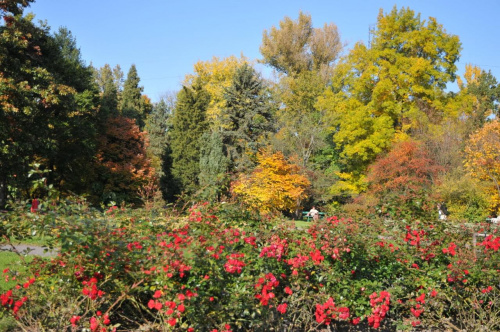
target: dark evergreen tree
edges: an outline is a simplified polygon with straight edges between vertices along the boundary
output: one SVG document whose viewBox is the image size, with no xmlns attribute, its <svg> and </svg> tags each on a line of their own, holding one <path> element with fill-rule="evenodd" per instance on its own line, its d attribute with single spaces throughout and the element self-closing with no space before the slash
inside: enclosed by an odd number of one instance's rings
<svg viewBox="0 0 500 332">
<path fill-rule="evenodd" d="M 118 87 L 114 78 L 113 72 L 109 64 L 105 64 L 104 66 L 94 72 L 95 76 L 95 80 L 98 85 L 100 93 L 101 98 L 100 103 L 99 115 L 100 123 L 104 124 L 107 118 L 111 117 L 115 117 L 119 115 L 118 108 L 118 96 L 119 92 Z"/>
<path fill-rule="evenodd" d="M 173 106 L 168 103 L 165 99 L 162 99 L 154 105 L 152 111 L 148 116 L 146 121 L 145 130 L 148 134 L 149 140 L 148 153 L 152 161 L 152 166 L 156 169 L 159 176 L 162 176 L 161 171 L 161 159 L 168 142 L 167 132 L 169 127 L 170 116 L 172 115 Z"/>
<path fill-rule="evenodd" d="M 198 178 L 200 171 L 200 138 L 208 128 L 208 124 L 206 120 L 206 111 L 209 104 L 210 98 L 208 94 L 199 84 L 195 83 L 192 87 L 184 87 L 178 94 L 175 110 L 172 121 L 172 128 L 170 138 L 172 153 L 172 175 L 180 182 L 180 190 L 189 194 L 195 193 L 198 188 Z"/>
<path fill-rule="evenodd" d="M 2 97 L 0 101 L 0 140 L 0 208 L 4 208 L 7 198 L 7 186 L 22 188 L 25 194 L 29 183 L 26 177 L 31 163 L 36 162 L 41 164 L 40 168 L 53 170 L 51 176 L 54 183 L 64 188 L 79 188 L 85 174 L 79 172 L 90 159 L 93 143 L 92 124 L 95 96 L 91 82 L 90 70 L 83 65 L 73 39 L 68 31 L 62 31 L 54 36 L 50 35 L 50 29 L 45 25 L 36 26 L 32 21 L 33 15 L 22 16 L 22 5 L 26 5 L 29 1 L 11 1 L 0 4 L 1 15 L 6 24 L 0 27 L 0 93 Z"/>
<path fill-rule="evenodd" d="M 120 106 L 122 115 L 131 119 L 135 119 L 137 124 L 141 130 L 143 129 L 145 124 L 145 120 L 149 110 L 147 109 L 148 107 L 147 103 L 142 97 L 143 87 L 139 86 L 140 79 L 137 72 L 136 66 L 133 64 L 130 68 L 123 86 L 123 91 L 121 95 L 121 101 Z"/>
<path fill-rule="evenodd" d="M 164 150 L 161 159 L 161 166 L 160 187 L 163 199 L 167 202 L 174 202 L 178 196 L 181 192 L 181 184 L 178 178 L 175 177 L 172 173 L 173 163 L 172 150 L 168 144 Z"/>
<path fill-rule="evenodd" d="M 92 175 L 90 171 L 93 159 L 96 152 L 96 141 L 97 137 L 96 124 L 96 113 L 98 102 L 98 89 L 94 82 L 91 68 L 85 64 L 81 57 L 80 51 L 76 44 L 76 40 L 68 29 L 62 28 L 47 40 L 48 45 L 47 50 L 43 53 L 47 67 L 54 75 L 58 81 L 72 89 L 71 93 L 61 96 L 58 103 L 53 105 L 55 114 L 51 119 L 49 125 L 54 129 L 49 132 L 49 141 L 56 142 L 47 153 L 47 165 L 50 170 L 49 181 L 59 186 L 61 190 L 67 189 L 77 193 L 82 194 L 89 191 Z"/>
<path fill-rule="evenodd" d="M 245 170 L 253 165 L 252 158 L 265 143 L 264 141 L 273 130 L 272 119 L 273 118 L 272 103 L 262 80 L 252 67 L 246 64 L 236 71 L 232 84 L 226 91 L 224 97 L 226 101 L 226 107 L 223 111 L 222 116 L 224 120 L 222 134 L 223 141 L 226 147 L 228 156 L 231 162 L 231 167 L 239 171 Z"/>
<path fill-rule="evenodd" d="M 229 183 L 228 171 L 229 161 L 226 155 L 225 147 L 222 141 L 222 136 L 217 132 L 206 132 L 202 135 L 200 143 L 201 144 L 200 157 L 200 169 L 199 180 L 201 191 L 201 195 L 203 199 L 211 201 L 219 200 L 221 195 L 227 190 Z"/>
</svg>

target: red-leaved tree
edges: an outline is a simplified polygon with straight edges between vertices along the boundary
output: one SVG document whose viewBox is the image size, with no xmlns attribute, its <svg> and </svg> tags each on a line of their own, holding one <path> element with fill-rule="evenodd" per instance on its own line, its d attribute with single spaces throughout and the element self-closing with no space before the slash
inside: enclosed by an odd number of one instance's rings
<svg viewBox="0 0 500 332">
<path fill-rule="evenodd" d="M 397 143 L 390 152 L 385 156 L 378 159 L 369 169 L 368 177 L 369 187 L 367 194 L 372 195 L 378 203 L 377 207 L 380 213 L 388 214 L 394 216 L 403 217 L 407 216 L 418 217 L 431 216 L 435 205 L 433 196 L 431 192 L 431 188 L 437 177 L 438 173 L 441 169 L 429 155 L 423 145 L 416 141 L 411 140 Z"/>
<path fill-rule="evenodd" d="M 101 201 L 107 203 L 112 200 L 118 203 L 124 202 L 136 204 L 142 203 L 138 195 L 138 191 L 142 185 L 146 184 L 154 175 L 154 170 L 151 166 L 150 160 L 147 156 L 146 149 L 148 143 L 144 132 L 140 131 L 139 127 L 135 124 L 135 120 L 120 116 L 115 118 L 110 118 L 107 120 L 105 133 L 100 137 L 97 158 L 98 181 L 95 187 Z"/>
</svg>

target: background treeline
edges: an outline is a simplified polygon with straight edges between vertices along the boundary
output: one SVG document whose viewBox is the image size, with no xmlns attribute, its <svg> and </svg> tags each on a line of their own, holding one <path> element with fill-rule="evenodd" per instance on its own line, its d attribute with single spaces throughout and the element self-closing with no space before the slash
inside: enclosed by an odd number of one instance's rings
<svg viewBox="0 0 500 332">
<path fill-rule="evenodd" d="M 278 26 L 264 31 L 260 50 L 262 58 L 255 61 L 240 56 L 196 62 L 193 73 L 186 75 L 182 89 L 154 103 L 143 93 L 136 67 L 132 65 L 125 77 L 120 65 L 97 68 L 84 63 L 72 33 L 64 27 L 53 33 L 47 25 L 34 23 L 31 15 L 23 15 L 23 10 L 32 0 L 9 0 L 0 2 L 3 24 L 0 28 L 0 207 L 4 208 L 10 199 L 43 198 L 44 192 L 33 190 L 29 171 L 35 168 L 48 174 L 48 182 L 64 193 L 83 195 L 96 206 L 113 202 L 140 206 L 150 201 L 171 202 L 182 200 L 241 201 L 245 207 L 267 213 L 293 213 L 304 206 L 317 205 L 324 210 L 342 209 L 350 213 L 370 213 L 394 217 L 424 217 L 436 215 L 436 202 L 445 202 L 452 216 L 458 219 L 479 219 L 497 212 L 500 206 L 500 127 L 497 120 L 500 86 L 492 74 L 472 65 L 466 66 L 464 77 L 456 76 L 461 47 L 458 36 L 450 34 L 433 18 L 423 19 L 409 8 L 396 8 L 386 13 L 381 11 L 368 45 L 360 42 L 347 49 L 334 23 L 314 28 L 310 15 L 301 12 L 296 19 L 285 17 Z M 255 68 L 256 61 L 269 66 L 275 73 L 273 81 L 264 79 Z M 456 92 L 448 91 L 447 86 L 456 81 L 460 89 Z"/>
</svg>

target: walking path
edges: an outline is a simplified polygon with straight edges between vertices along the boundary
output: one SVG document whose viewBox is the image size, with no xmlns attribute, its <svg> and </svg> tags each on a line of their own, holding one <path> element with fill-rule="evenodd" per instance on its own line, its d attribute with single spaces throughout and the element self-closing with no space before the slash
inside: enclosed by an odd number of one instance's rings
<svg viewBox="0 0 500 332">
<path fill-rule="evenodd" d="M 18 245 L 14 245 L 14 249 L 11 245 L 4 245 L 0 246 L 0 252 L 3 251 L 20 252 L 18 253 L 25 254 L 45 257 L 56 256 L 57 254 L 58 249 L 48 249 L 50 248 L 35 245 L 25 244 L 16 244 Z"/>
</svg>

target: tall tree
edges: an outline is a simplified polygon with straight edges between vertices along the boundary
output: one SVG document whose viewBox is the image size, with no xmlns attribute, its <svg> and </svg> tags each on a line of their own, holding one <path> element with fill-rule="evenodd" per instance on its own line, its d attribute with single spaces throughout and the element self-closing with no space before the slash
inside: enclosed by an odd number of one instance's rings
<svg viewBox="0 0 500 332">
<path fill-rule="evenodd" d="M 194 74 L 187 75 L 184 83 L 187 86 L 198 84 L 204 87 L 210 97 L 210 103 L 207 109 L 207 119 L 212 131 L 222 130 L 224 118 L 222 112 L 226 105 L 226 101 L 224 97 L 225 90 L 230 87 L 237 69 L 248 62 L 244 57 L 238 58 L 234 56 L 225 58 L 221 59 L 214 57 L 209 61 L 198 61 L 194 66 Z"/>
<path fill-rule="evenodd" d="M 161 159 L 168 142 L 168 132 L 174 107 L 174 103 L 173 100 L 167 100 L 163 97 L 159 102 L 153 105 L 152 111 L 148 116 L 146 121 L 145 130 L 148 134 L 149 140 L 148 152 L 151 158 L 153 167 L 159 176 L 162 176 L 161 167 Z"/>
<path fill-rule="evenodd" d="M 48 165 L 51 170 L 48 177 L 54 183 L 60 185 L 60 189 L 68 189 L 79 194 L 90 191 L 91 175 L 88 171 L 91 167 L 96 150 L 96 114 L 98 99 L 98 90 L 93 80 L 91 68 L 85 64 L 81 57 L 81 53 L 71 32 L 65 28 L 61 28 L 52 36 L 54 37 L 48 48 L 44 53 L 44 57 L 49 59 L 47 65 L 60 82 L 73 88 L 74 92 L 61 97 L 59 103 L 55 108 L 55 115 L 50 124 L 53 128 L 49 137 L 51 141 L 57 142 L 48 154 Z"/>
<path fill-rule="evenodd" d="M 470 136 L 465 149 L 466 157 L 466 167 L 472 176 L 482 181 L 485 181 L 487 185 L 487 191 L 490 197 L 490 210 L 498 215 L 500 212 L 500 121 L 496 120 L 490 122 Z"/>
<path fill-rule="evenodd" d="M 195 193 L 199 187 L 200 159 L 200 139 L 203 134 L 208 128 L 208 124 L 206 120 L 206 113 L 210 100 L 209 94 L 199 84 L 195 84 L 191 87 L 185 87 L 178 93 L 175 110 L 172 120 L 172 129 L 170 132 L 170 138 L 172 153 L 172 175 L 180 185 L 180 190 L 189 193 Z"/>
<path fill-rule="evenodd" d="M 66 158 L 74 149 L 92 147 L 92 131 L 79 132 L 80 136 L 68 134 L 75 128 L 85 128 L 91 119 L 94 106 L 92 88 L 88 69 L 83 66 L 74 42 L 69 33 L 61 33 L 52 37 L 47 26 L 35 26 L 32 22 L 32 15 L 22 17 L 22 5 L 27 5 L 29 1 L 5 1 L 0 4 L 5 25 L 0 26 L 0 90 L 2 97 L 0 104 L 0 188 L 0 208 L 5 206 L 7 195 L 7 185 L 15 179 L 14 187 L 23 186 L 30 162 L 38 161 L 43 167 L 58 171 L 51 176 L 58 181 L 72 181 L 83 175 L 71 174 L 71 168 L 84 159 Z"/>
<path fill-rule="evenodd" d="M 260 51 L 264 58 L 262 62 L 270 65 L 278 71 L 292 76 L 299 73 L 312 70 L 319 71 L 327 71 L 330 66 L 338 57 L 342 48 L 340 36 L 334 23 L 325 24 L 323 28 L 313 28 L 312 23 L 311 16 L 300 11 L 298 19 L 294 22 L 290 17 L 285 17 L 279 24 L 279 28 L 272 27 L 270 31 L 265 30 L 263 34 L 263 39 Z"/>
<path fill-rule="evenodd" d="M 332 86 L 318 102 L 318 108 L 327 110 L 331 119 L 331 127 L 335 130 L 334 141 L 341 153 L 343 172 L 339 173 L 339 178 L 348 182 L 344 188 L 350 188 L 356 192 L 363 188 L 363 175 L 367 167 L 380 153 L 389 149 L 393 140 L 404 140 L 417 128 L 439 120 L 444 112 L 443 101 L 445 85 L 455 79 L 456 63 L 461 46 L 458 37 L 447 33 L 434 18 L 424 21 L 410 9 L 399 10 L 395 7 L 389 14 L 380 12 L 373 41 L 369 47 L 359 42 L 349 54 L 336 68 Z"/>
<path fill-rule="evenodd" d="M 467 124 L 468 135 L 482 127 L 490 116 L 499 116 L 500 89 L 500 85 L 492 74 L 483 70 L 479 67 L 468 64 L 465 69 L 464 78 L 458 77 L 457 81 L 460 90 L 453 100 L 447 105 L 450 113 L 459 118 Z"/>
<path fill-rule="evenodd" d="M 147 100 L 142 97 L 143 87 L 139 85 L 140 79 L 137 72 L 136 66 L 132 64 L 125 80 L 121 97 L 121 102 L 120 106 L 122 115 L 129 118 L 134 119 L 141 130 L 144 128 L 146 116 L 151 110 L 151 104 Z"/>
<path fill-rule="evenodd" d="M 220 199 L 222 194 L 226 192 L 229 186 L 229 178 L 228 174 L 229 168 L 229 160 L 226 155 L 225 147 L 222 140 L 222 137 L 219 132 L 206 132 L 201 136 L 200 159 L 200 166 L 199 183 L 201 191 L 201 198 L 212 201 L 216 201 Z"/>
<path fill-rule="evenodd" d="M 146 152 L 147 142 L 146 133 L 140 131 L 134 120 L 121 116 L 112 118 L 108 119 L 105 133 L 99 138 L 99 150 L 97 156 L 97 172 L 99 177 L 94 186 L 94 192 L 96 203 L 102 202 L 107 203 L 113 201 L 118 204 L 122 202 L 132 203 L 138 205 L 142 203 L 138 194 L 139 188 L 149 180 L 153 175 L 154 171 L 151 167 L 150 162 Z"/>
<path fill-rule="evenodd" d="M 106 64 L 98 70 L 95 70 L 95 78 L 97 85 L 98 83 L 101 98 L 100 105 L 99 117 L 101 123 L 105 123 L 106 119 L 110 117 L 115 117 L 119 115 L 118 108 L 118 100 L 119 88 L 116 81 L 112 70 L 109 64 Z"/>
<path fill-rule="evenodd" d="M 270 100 L 263 81 L 257 74 L 253 68 L 246 64 L 237 69 L 231 85 L 226 91 L 224 95 L 226 106 L 222 112 L 223 120 L 223 129 L 221 133 L 228 156 L 232 164 L 231 168 L 241 172 L 253 165 L 252 159 L 264 144 L 273 129 L 273 106 Z"/>
<path fill-rule="evenodd" d="M 325 119 L 325 110 L 316 108 L 318 98 L 326 88 L 343 46 L 336 26 L 332 23 L 326 24 L 321 28 L 313 28 L 311 16 L 300 12 L 298 19 L 294 21 L 287 17 L 280 21 L 279 28 L 274 27 L 269 31 L 264 32 L 263 41 L 260 49 L 263 56 L 262 62 L 269 65 L 282 74 L 274 90 L 275 94 L 281 105 L 278 109 L 276 115 L 276 122 L 277 132 L 272 139 L 273 146 L 287 155 L 293 155 L 299 158 L 301 166 L 308 169 L 307 173 L 313 180 L 314 200 L 323 201 L 329 196 L 327 183 L 318 179 L 329 179 L 322 174 L 334 165 L 330 140 L 331 132 Z"/>
</svg>

